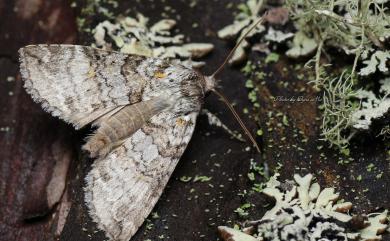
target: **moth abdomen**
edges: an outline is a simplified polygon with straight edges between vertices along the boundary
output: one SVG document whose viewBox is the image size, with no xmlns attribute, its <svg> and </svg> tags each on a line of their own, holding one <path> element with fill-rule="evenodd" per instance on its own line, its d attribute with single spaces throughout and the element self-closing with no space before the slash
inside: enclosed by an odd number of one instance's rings
<svg viewBox="0 0 390 241">
<path fill-rule="evenodd" d="M 150 118 L 164 110 L 169 105 L 161 99 L 153 99 L 150 100 L 123 107 L 119 111 L 108 117 L 103 116 L 101 120 L 98 120 L 98 128 L 93 135 L 89 137 L 86 144 L 82 148 L 90 153 L 90 157 L 104 156 L 130 136 L 144 125 Z"/>
<path fill-rule="evenodd" d="M 88 140 L 86 144 L 82 147 L 82 149 L 87 151 L 90 153 L 90 157 L 94 158 L 94 157 L 107 155 L 106 154 L 110 151 L 111 147 L 111 142 L 108 136 L 103 133 L 94 133 Z"/>
</svg>

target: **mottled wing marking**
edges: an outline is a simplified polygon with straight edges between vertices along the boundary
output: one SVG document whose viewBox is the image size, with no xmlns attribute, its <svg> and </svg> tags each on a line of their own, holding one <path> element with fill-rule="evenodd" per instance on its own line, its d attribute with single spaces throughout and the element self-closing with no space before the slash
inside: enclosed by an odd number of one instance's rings
<svg viewBox="0 0 390 241">
<path fill-rule="evenodd" d="M 170 114 L 165 112 L 153 117 L 150 122 L 128 138 L 124 144 L 113 151 L 107 156 L 96 161 L 86 178 L 85 199 L 91 216 L 100 229 L 104 230 L 109 240 L 127 241 L 132 237 L 154 207 L 171 175 L 179 159 L 182 155 L 192 135 L 195 125 L 197 113 L 192 113 L 179 119 Z"/>
<path fill-rule="evenodd" d="M 20 68 L 27 92 L 31 94 L 35 101 L 41 103 L 44 109 L 51 113 L 53 116 L 57 116 L 66 121 L 73 124 L 76 128 L 80 128 L 108 113 L 114 111 L 116 107 L 138 102 L 141 98 L 145 80 L 137 73 L 136 68 L 145 58 L 140 56 L 127 55 L 115 52 L 109 52 L 84 46 L 66 45 L 30 45 L 19 50 L 21 64 Z"/>
</svg>

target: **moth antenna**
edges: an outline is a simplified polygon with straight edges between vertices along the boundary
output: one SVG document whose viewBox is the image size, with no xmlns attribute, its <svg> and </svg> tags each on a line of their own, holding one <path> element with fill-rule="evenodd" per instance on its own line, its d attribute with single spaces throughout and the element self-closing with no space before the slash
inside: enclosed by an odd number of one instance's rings
<svg viewBox="0 0 390 241">
<path fill-rule="evenodd" d="M 253 144 L 259 153 L 261 153 L 260 149 L 256 141 L 244 124 L 243 122 L 234 108 L 223 94 L 214 89 L 210 90 L 212 91 L 222 99 L 222 100 L 228 107 L 234 116 L 236 120 L 237 120 L 241 127 L 244 131 L 247 136 Z"/>
<path fill-rule="evenodd" d="M 260 148 L 254 138 L 246 127 L 245 125 L 234 108 L 227 99 L 226 97 L 219 92 L 213 87 L 211 87 L 210 90 L 220 97 L 222 100 L 227 106 L 232 113 L 247 136 L 253 144 L 258 152 L 261 153 Z M 218 68 L 210 77 L 210 79 L 214 80 L 216 75 L 218 75 L 222 70 L 228 62 L 236 50 L 255 27 L 259 24 L 263 22 L 264 18 L 267 14 L 267 11 L 263 16 L 256 21 L 250 28 L 241 38 L 230 52 L 223 62 Z"/>
<path fill-rule="evenodd" d="M 237 43 L 234 48 L 233 48 L 220 66 L 220 67 L 210 76 L 215 78 L 215 76 L 221 72 L 221 71 L 225 66 L 236 50 L 250 33 L 257 25 L 263 22 L 265 14 L 266 15 L 267 15 L 267 11 L 263 16 L 258 19 L 251 27 L 241 38 Z"/>
</svg>

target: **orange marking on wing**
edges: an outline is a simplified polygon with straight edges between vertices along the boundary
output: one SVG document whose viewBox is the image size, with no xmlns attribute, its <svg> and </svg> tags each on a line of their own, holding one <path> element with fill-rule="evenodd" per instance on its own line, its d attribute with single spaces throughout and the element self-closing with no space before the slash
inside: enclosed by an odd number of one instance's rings
<svg viewBox="0 0 390 241">
<path fill-rule="evenodd" d="M 95 73 L 94 69 L 90 68 L 87 74 L 88 74 L 88 78 L 92 78 L 95 77 L 96 73 Z"/>
<path fill-rule="evenodd" d="M 179 126 L 184 126 L 185 125 L 187 121 L 180 117 L 176 119 L 176 125 Z"/>
<path fill-rule="evenodd" d="M 157 71 L 154 73 L 154 77 L 159 79 L 164 78 L 168 75 L 167 74 L 163 72 L 159 71 Z"/>
</svg>

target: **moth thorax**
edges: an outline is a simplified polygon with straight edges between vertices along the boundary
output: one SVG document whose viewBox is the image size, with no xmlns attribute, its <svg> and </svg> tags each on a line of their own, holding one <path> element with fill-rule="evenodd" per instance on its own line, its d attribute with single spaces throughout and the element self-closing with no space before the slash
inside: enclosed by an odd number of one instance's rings
<svg viewBox="0 0 390 241">
<path fill-rule="evenodd" d="M 204 77 L 201 75 L 196 73 L 195 75 L 195 73 L 188 78 L 182 80 L 181 83 L 181 91 L 184 97 L 188 97 L 195 100 L 200 101 L 202 101 L 205 95 Z"/>
</svg>

